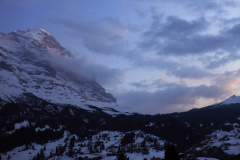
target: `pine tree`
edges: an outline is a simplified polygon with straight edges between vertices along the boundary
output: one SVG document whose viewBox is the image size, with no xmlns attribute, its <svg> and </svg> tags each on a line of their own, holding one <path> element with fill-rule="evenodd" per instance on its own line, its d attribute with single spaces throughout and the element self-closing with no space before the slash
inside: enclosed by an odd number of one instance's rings
<svg viewBox="0 0 240 160">
<path fill-rule="evenodd" d="M 37 160 L 40 160 L 40 156 L 38 152 L 37 155 Z"/>
<path fill-rule="evenodd" d="M 45 158 L 44 152 L 42 148 L 41 147 L 40 154 L 40 158 L 43 159 Z"/>
<path fill-rule="evenodd" d="M 50 157 L 52 157 L 52 152 L 50 152 Z"/>
<path fill-rule="evenodd" d="M 34 155 L 32 160 L 37 160 L 37 156 L 35 155 Z"/>
<path fill-rule="evenodd" d="M 116 160 L 129 160 L 129 159 L 126 154 L 125 150 L 122 148 L 120 147 L 122 146 L 119 146 L 117 154 Z"/>
<path fill-rule="evenodd" d="M 58 155 L 59 151 L 58 146 L 56 146 L 55 154 Z"/>
<path fill-rule="evenodd" d="M 180 160 L 180 155 L 179 157 L 178 153 L 175 148 L 173 144 L 171 145 L 166 145 L 165 152 L 165 158 L 164 156 L 165 160 Z"/>
<path fill-rule="evenodd" d="M 73 155 L 74 153 L 72 148 L 68 150 L 68 153 L 69 157 L 73 157 Z"/>
<path fill-rule="evenodd" d="M 11 157 L 10 153 L 7 158 L 9 160 Z"/>
<path fill-rule="evenodd" d="M 25 150 L 28 150 L 28 146 L 29 145 L 25 144 Z"/>
</svg>

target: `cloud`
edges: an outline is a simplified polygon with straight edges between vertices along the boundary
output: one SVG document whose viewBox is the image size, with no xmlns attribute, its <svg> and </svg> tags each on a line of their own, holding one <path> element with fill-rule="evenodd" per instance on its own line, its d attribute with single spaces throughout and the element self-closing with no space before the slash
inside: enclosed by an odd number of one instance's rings
<svg viewBox="0 0 240 160">
<path fill-rule="evenodd" d="M 206 11 L 217 10 L 218 12 L 223 10 L 223 4 L 221 4 L 221 2 L 214 0 L 216 1 L 210 1 L 206 0 L 193 2 L 194 1 L 189 0 L 185 1 L 186 3 L 186 5 L 189 9 L 194 10 L 201 11 L 199 12 Z"/>
<path fill-rule="evenodd" d="M 240 81 L 239 75 L 239 71 L 234 71 L 230 72 L 226 71 L 226 72 L 219 76 L 215 78 L 214 79 L 215 83 L 222 87 L 223 88 L 227 90 L 230 90 L 234 88 L 236 84 L 238 84 Z"/>
<path fill-rule="evenodd" d="M 91 52 L 107 55 L 113 55 L 111 54 L 119 55 L 126 52 L 126 48 L 128 47 L 128 43 L 125 39 L 124 41 L 123 35 L 127 32 L 128 32 L 128 27 L 124 26 L 123 22 L 119 21 L 121 20 L 117 18 L 116 19 L 112 18 L 104 18 L 99 21 L 95 21 L 88 19 L 83 18 L 78 21 L 75 21 L 70 19 L 66 19 L 58 18 L 60 19 L 51 20 L 52 23 L 57 24 L 63 25 L 68 28 L 71 29 L 68 33 L 70 36 L 75 37 L 81 40 L 82 45 L 84 46 Z"/>
<path fill-rule="evenodd" d="M 218 74 L 214 74 L 198 68 L 196 67 L 185 67 L 187 66 L 183 67 L 173 70 L 170 70 L 168 73 L 168 75 L 174 75 L 175 77 L 182 78 L 197 79 L 210 78 L 215 76 Z"/>
<path fill-rule="evenodd" d="M 239 3 L 235 0 L 220 0 L 222 1 L 216 0 L 210 0 L 212 1 L 206 0 L 197 1 L 187 0 L 180 0 L 182 1 L 176 0 L 169 0 L 168 3 L 170 2 L 177 3 L 186 7 L 186 9 L 188 9 L 192 11 L 199 12 L 203 12 L 210 11 L 214 10 L 215 12 L 219 13 L 224 11 L 224 7 L 226 6 L 231 7 L 235 7 L 239 6 Z M 166 1 L 164 0 L 135 0 L 138 1 L 154 2 L 159 3 L 166 3 Z"/>
<path fill-rule="evenodd" d="M 134 83 L 130 83 L 130 85 L 135 86 L 137 88 L 146 88 L 150 86 L 148 84 L 144 84 L 144 82 L 132 82 Z"/>
<path fill-rule="evenodd" d="M 228 90 L 223 87 L 223 88 L 220 86 L 215 84 L 215 85 L 208 86 L 204 85 L 199 85 L 201 86 L 194 87 L 194 91 L 193 96 L 197 98 L 203 97 L 204 98 L 212 98 L 217 99 L 221 98 L 221 96 L 225 95 L 231 91 L 229 90 Z"/>
<path fill-rule="evenodd" d="M 183 79 L 181 78 L 196 79 L 211 78 L 217 76 L 217 74 L 211 73 L 205 70 L 195 66 L 188 66 L 188 64 L 181 64 L 180 62 L 176 62 L 171 60 L 166 57 L 162 58 L 148 59 L 143 59 L 135 61 L 134 64 L 135 67 L 147 68 L 148 69 L 153 69 L 153 68 L 158 70 L 161 71 L 165 70 L 167 74 L 168 75 L 170 75 Z M 202 61 L 204 61 L 203 59 Z"/>
<path fill-rule="evenodd" d="M 220 50 L 232 53 L 236 53 L 240 49 L 239 42 L 240 41 L 239 36 L 240 24 L 235 24 L 232 28 L 228 29 L 222 30 L 216 35 L 204 33 L 208 28 L 210 24 L 202 17 L 195 20 L 189 21 L 176 17 L 171 16 L 166 18 L 166 22 L 163 23 L 161 19 L 156 20 L 156 18 L 152 18 L 152 24 L 148 30 L 143 33 L 142 37 L 143 40 L 139 43 L 139 47 L 145 51 L 150 50 L 160 55 L 172 55 L 176 56 L 191 55 L 202 55 L 209 52 L 215 52 Z"/>
<path fill-rule="evenodd" d="M 140 18 L 144 18 L 148 16 L 147 15 L 150 13 L 146 10 L 144 11 L 145 10 L 136 9 L 134 10 Z"/>
<path fill-rule="evenodd" d="M 234 18 L 231 20 L 231 28 L 227 27 L 227 28 L 222 27 L 222 29 L 216 34 L 205 33 L 212 24 L 212 22 L 203 17 L 197 18 L 193 20 L 188 20 L 174 16 L 169 16 L 165 19 L 163 14 L 157 12 L 156 7 L 151 7 L 150 11 L 152 22 L 149 28 L 142 33 L 137 47 L 133 47 L 137 44 L 129 41 L 125 35 L 141 31 L 141 29 L 135 25 L 124 22 L 119 18 L 106 17 L 99 20 L 94 20 L 82 18 L 78 21 L 69 19 L 64 19 L 60 18 L 51 20 L 52 23 L 62 25 L 69 29 L 67 32 L 68 35 L 74 37 L 78 40 L 78 44 L 84 46 L 89 52 L 107 55 L 121 56 L 133 62 L 135 66 L 144 66 L 149 68 L 154 67 L 159 69 L 163 68 L 169 70 L 168 74 L 176 75 L 176 77 L 183 77 L 176 71 L 183 71 L 184 69 L 178 70 L 181 65 L 174 62 L 160 60 L 158 65 L 156 60 L 145 60 L 147 53 L 151 52 L 165 59 L 168 56 L 182 56 L 191 55 L 204 57 L 207 54 L 211 52 L 227 52 L 232 55 L 223 57 L 216 59 L 211 59 L 207 61 L 202 61 L 202 65 L 209 69 L 213 69 L 219 67 L 239 58 L 236 54 L 240 49 L 238 36 L 239 26 L 238 18 Z M 211 2 L 204 1 L 201 5 L 205 5 L 206 8 L 212 8 L 222 6 L 223 2 L 219 3 L 217 1 Z M 189 78 L 197 78 L 196 74 L 192 76 L 184 74 Z M 185 67 L 182 67 L 186 70 L 192 71 L 196 70 L 196 67 L 190 70 Z M 190 4 L 193 3 L 187 0 L 183 3 Z M 207 76 L 208 73 L 198 70 Z M 141 14 L 139 9 L 134 11 Z M 218 20 L 222 22 L 227 20 L 221 19 Z"/>
<path fill-rule="evenodd" d="M 227 63 L 235 61 L 240 59 L 240 55 L 236 54 L 229 54 L 227 55 L 226 55 L 222 57 L 216 59 L 212 59 L 208 64 L 207 61 L 203 61 L 203 63 L 205 63 L 206 68 L 209 69 L 213 69 L 226 65 Z"/>
<path fill-rule="evenodd" d="M 226 12 L 227 14 L 226 7 L 230 7 L 237 8 L 239 6 L 239 2 L 238 2 L 235 0 L 224 0 L 220 1 L 218 0 L 214 0 L 208 1 L 210 0 L 195 1 L 189 0 L 185 0 L 186 3 L 184 3 L 188 9 L 189 8 L 192 11 L 202 12 L 206 12 L 213 11 L 217 14 L 225 13 L 226 15 Z M 177 0 L 173 0 L 176 1 L 177 3 Z"/>
<path fill-rule="evenodd" d="M 134 91 L 128 92 L 124 94 L 118 95 L 116 95 L 119 100 L 125 101 L 125 105 L 126 104 L 134 108 L 135 110 L 144 112 L 145 113 L 167 113 L 175 111 L 183 111 L 192 108 L 192 105 L 195 105 L 196 101 L 200 98 L 222 98 L 224 95 L 229 94 L 229 91 L 224 89 L 217 85 L 205 86 L 207 85 L 202 85 L 195 87 L 191 87 L 184 85 L 174 84 L 166 84 L 166 86 L 170 86 L 171 85 L 171 87 L 167 87 L 166 89 L 160 89 L 152 93 L 151 92 L 143 91 Z"/>
<path fill-rule="evenodd" d="M 41 57 L 41 59 L 48 61 L 55 68 L 63 73 L 68 77 L 70 77 L 76 81 L 81 83 L 83 81 L 95 81 L 101 85 L 106 86 L 112 86 L 121 83 L 122 80 L 124 76 L 127 71 L 114 68 L 110 68 L 104 65 L 100 64 L 99 64 L 92 58 L 90 53 L 85 55 L 81 58 L 70 58 L 61 56 L 54 51 L 55 50 L 48 49 L 48 54 L 44 54 L 46 55 L 45 57 Z"/>
<path fill-rule="evenodd" d="M 166 58 L 168 57 L 160 58 L 158 57 L 154 59 L 143 59 L 145 58 L 138 59 L 135 61 L 134 62 L 134 66 L 136 67 L 147 68 L 152 69 L 150 68 L 155 68 L 161 70 L 176 70 L 179 66 L 180 68 L 180 64 L 177 62 L 172 61 L 168 59 Z"/>
<path fill-rule="evenodd" d="M 153 17 L 154 24 L 152 24 L 151 28 L 143 34 L 146 36 L 153 36 L 157 38 L 160 37 L 165 37 L 169 38 L 169 37 L 173 38 L 177 36 L 188 36 L 192 34 L 195 34 L 202 31 L 207 28 L 207 23 L 205 19 L 204 18 L 200 18 L 196 20 L 190 21 L 185 20 L 177 17 L 175 16 L 170 16 L 166 18 L 166 22 L 164 23 L 160 23 L 162 22 L 158 21 L 162 19 L 155 19 L 159 17 Z M 156 27 L 156 22 L 158 22 L 158 24 Z"/>
</svg>

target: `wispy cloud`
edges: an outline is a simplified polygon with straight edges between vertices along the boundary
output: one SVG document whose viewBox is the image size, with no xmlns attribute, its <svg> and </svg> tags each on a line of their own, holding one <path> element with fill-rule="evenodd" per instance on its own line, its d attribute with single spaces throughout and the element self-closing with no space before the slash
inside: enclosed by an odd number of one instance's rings
<svg viewBox="0 0 240 160">
<path fill-rule="evenodd" d="M 90 53 L 86 54 L 81 58 L 73 58 L 63 57 L 57 54 L 56 54 L 54 50 L 49 49 L 48 52 L 50 52 L 43 57 L 40 58 L 47 61 L 58 70 L 61 70 L 62 73 L 65 73 L 66 76 L 76 80 L 77 81 L 81 82 L 82 81 L 95 81 L 104 86 L 106 85 L 109 86 L 107 87 L 116 85 L 122 82 L 122 80 L 127 70 L 123 70 L 114 68 L 110 68 L 105 65 L 101 64 L 98 64 L 91 55 Z M 48 57 L 50 56 L 51 58 Z"/>
<path fill-rule="evenodd" d="M 170 84 L 165 83 L 160 86 L 166 86 L 166 89 L 160 89 L 154 92 L 140 91 L 132 91 L 122 94 L 116 94 L 117 98 L 122 101 L 129 105 L 134 107 L 136 109 L 146 113 L 167 113 L 177 111 L 183 111 L 192 108 L 197 102 L 199 98 L 209 99 L 213 99 L 217 100 L 230 95 L 231 91 L 227 86 L 233 82 L 226 83 L 222 86 L 215 84 L 209 86 L 203 85 L 198 86 L 194 87 L 190 87 L 183 84 L 168 83 Z"/>
<path fill-rule="evenodd" d="M 167 17 L 166 22 L 161 22 L 160 18 L 158 24 L 154 18 L 151 26 L 143 35 L 143 40 L 139 43 L 139 47 L 146 51 L 146 50 L 150 50 L 155 52 L 160 55 L 172 55 L 176 56 L 191 55 L 200 55 L 205 54 L 209 52 L 215 52 L 221 50 L 235 54 L 240 48 L 238 44 L 239 44 L 239 30 L 240 24 L 235 24 L 232 28 L 220 31 L 218 35 L 207 34 L 209 33 L 203 34 L 203 31 L 207 30 L 209 25 L 207 21 L 202 17 L 198 19 L 192 21 L 188 21 L 177 17 Z"/>
<path fill-rule="evenodd" d="M 183 111 L 187 109 L 190 109 L 196 102 L 199 98 L 219 98 L 228 94 L 230 92 L 216 85 L 213 85 L 209 86 L 203 85 L 195 87 L 189 87 L 185 85 L 171 84 L 171 87 L 169 87 L 163 90 L 159 89 L 153 93 L 145 91 L 140 91 L 128 92 L 124 94 L 118 95 L 116 95 L 118 99 L 125 101 L 125 103 L 131 106 L 136 107 L 134 108 L 143 111 L 141 112 L 154 113 L 164 113 L 176 111 Z"/>
<path fill-rule="evenodd" d="M 57 19 L 51 20 L 52 23 L 57 24 L 63 25 L 68 28 L 71 29 L 68 33 L 69 36 L 72 36 L 80 39 L 83 45 L 91 52 L 108 55 L 125 53 L 128 45 L 127 41 L 123 39 L 123 34 L 127 32 L 128 31 L 126 27 L 121 23 L 119 19 L 105 18 L 101 20 L 103 21 L 95 21 L 88 19 L 83 18 L 78 21 L 67 19 L 59 19 L 61 18 Z"/>
</svg>

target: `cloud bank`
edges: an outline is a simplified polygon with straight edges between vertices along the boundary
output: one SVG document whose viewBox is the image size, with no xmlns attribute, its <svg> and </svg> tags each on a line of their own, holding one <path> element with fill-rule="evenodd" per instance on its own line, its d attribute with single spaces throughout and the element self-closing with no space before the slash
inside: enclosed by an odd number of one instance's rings
<svg viewBox="0 0 240 160">
<path fill-rule="evenodd" d="M 124 76 L 127 70 L 123 70 L 114 68 L 110 68 L 102 64 L 98 64 L 92 57 L 90 53 L 89 54 L 85 54 L 82 58 L 74 58 L 64 57 L 58 54 L 55 50 L 49 49 L 48 50 L 48 54 L 44 54 L 46 55 L 40 59 L 50 62 L 51 65 L 55 68 L 63 73 L 68 77 L 70 76 L 74 79 L 81 82 L 82 81 L 95 81 L 101 85 L 106 86 L 110 86 L 115 85 L 121 83 L 122 79 Z"/>
</svg>

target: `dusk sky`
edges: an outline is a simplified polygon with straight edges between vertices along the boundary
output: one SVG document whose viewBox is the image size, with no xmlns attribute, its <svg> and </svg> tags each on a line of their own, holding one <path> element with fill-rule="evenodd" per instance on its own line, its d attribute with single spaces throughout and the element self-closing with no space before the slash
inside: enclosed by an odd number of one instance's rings
<svg viewBox="0 0 240 160">
<path fill-rule="evenodd" d="M 233 95 L 240 95 L 240 0 L 235 0 L 0 0 L 0 32 L 7 33 L 18 30 L 26 30 L 30 28 L 42 28 L 54 36 L 61 45 L 72 53 L 76 59 L 76 63 L 86 64 L 85 70 L 77 64 L 69 67 L 74 73 L 83 72 L 87 74 L 91 73 L 95 80 L 117 99 L 117 103 L 129 106 L 137 111 L 145 113 L 164 113 L 186 111 L 193 108 L 198 108 L 219 102 Z"/>
</svg>

